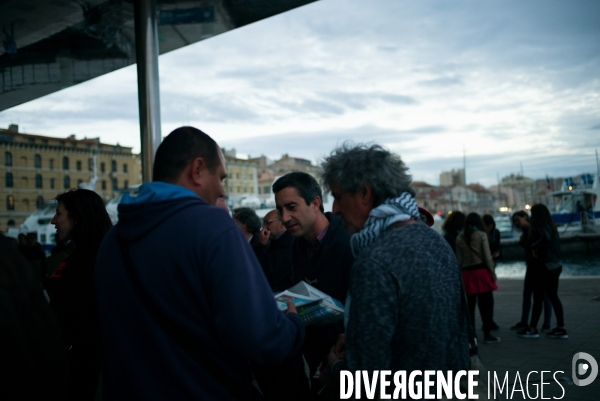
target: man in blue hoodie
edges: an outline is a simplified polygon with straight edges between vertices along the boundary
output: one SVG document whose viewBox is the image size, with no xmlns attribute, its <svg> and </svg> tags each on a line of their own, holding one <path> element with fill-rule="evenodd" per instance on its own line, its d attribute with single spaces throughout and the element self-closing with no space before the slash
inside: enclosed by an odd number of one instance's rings
<svg viewBox="0 0 600 401">
<path fill-rule="evenodd" d="M 261 364 L 281 361 L 298 353 L 304 340 L 304 329 L 300 318 L 294 313 L 283 314 L 278 309 L 258 261 L 239 229 L 225 211 L 213 206 L 219 197 L 224 195 L 222 181 L 226 176 L 223 154 L 217 144 L 207 135 L 193 127 L 181 127 L 169 134 L 158 148 L 153 171 L 153 182 L 141 185 L 138 197 L 125 197 L 119 207 L 119 222 L 106 236 L 100 249 L 95 272 L 102 337 L 104 396 L 106 400 L 164 400 L 168 399 L 245 400 L 252 398 L 248 362 Z"/>
</svg>

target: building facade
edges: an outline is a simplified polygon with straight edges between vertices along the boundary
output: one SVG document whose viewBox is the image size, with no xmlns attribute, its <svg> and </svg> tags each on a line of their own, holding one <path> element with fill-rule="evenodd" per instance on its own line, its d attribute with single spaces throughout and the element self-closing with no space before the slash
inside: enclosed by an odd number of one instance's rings
<svg viewBox="0 0 600 401">
<path fill-rule="evenodd" d="M 237 158 L 235 149 L 228 150 L 222 149 L 225 157 L 225 165 L 227 173 L 227 177 L 224 182 L 224 186 L 229 197 L 234 197 L 245 195 L 251 195 L 258 194 L 258 183 L 257 162 L 251 159 L 241 159 Z"/>
<path fill-rule="evenodd" d="M 465 170 L 461 169 L 455 170 L 454 169 L 450 171 L 440 173 L 440 186 L 445 187 L 450 187 L 459 185 L 466 186 L 465 174 Z"/>
<path fill-rule="evenodd" d="M 58 138 L 19 133 L 18 126 L 12 125 L 7 129 L 0 129 L 0 201 L 0 230 L 4 231 L 10 226 L 18 227 L 24 219 L 45 202 L 53 199 L 59 194 L 82 185 L 90 185 L 103 199 L 108 200 L 115 196 L 116 192 L 130 186 L 141 184 L 141 165 L 139 155 L 134 155 L 129 147 L 101 143 L 98 138 L 92 139 L 76 139 L 74 135 L 64 138 Z"/>
</svg>

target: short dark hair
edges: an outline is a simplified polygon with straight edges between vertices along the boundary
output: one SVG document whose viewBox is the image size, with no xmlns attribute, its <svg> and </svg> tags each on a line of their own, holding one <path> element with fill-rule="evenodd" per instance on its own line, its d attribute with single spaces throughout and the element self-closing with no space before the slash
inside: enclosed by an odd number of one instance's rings
<svg viewBox="0 0 600 401">
<path fill-rule="evenodd" d="M 374 207 L 378 206 L 388 199 L 397 197 L 404 192 L 409 192 L 414 198 L 415 192 L 410 186 L 412 178 L 408 173 L 408 169 L 398 155 L 394 154 L 380 146 L 375 144 L 354 144 L 347 142 L 332 151 L 330 156 L 326 157 L 322 164 L 323 168 L 322 180 L 327 189 L 334 183 L 344 191 L 354 194 L 360 191 L 367 186 L 371 188 L 374 199 Z"/>
<path fill-rule="evenodd" d="M 55 198 L 58 202 L 63 204 L 67 212 L 68 218 L 74 222 L 70 233 L 71 239 L 76 246 L 89 246 L 98 248 L 104 236 L 112 226 L 112 223 L 105 207 L 103 200 L 96 192 L 85 189 L 74 189 L 59 195 Z"/>
<path fill-rule="evenodd" d="M 241 223 L 246 225 L 247 232 L 254 234 L 259 232 L 262 226 L 261 220 L 253 209 L 246 207 L 241 207 L 233 210 L 233 218 Z"/>
<path fill-rule="evenodd" d="M 169 134 L 162 142 L 158 148 L 155 157 L 153 169 L 153 181 L 172 182 L 176 181 L 189 163 L 197 157 L 201 157 L 204 161 L 210 172 L 213 174 L 220 161 L 217 143 L 211 137 L 195 127 L 184 126 L 176 129 Z"/>
<path fill-rule="evenodd" d="M 324 212 L 322 191 L 316 179 L 308 173 L 300 172 L 293 172 L 285 175 L 276 180 L 272 186 L 272 189 L 274 194 L 286 188 L 291 187 L 295 188 L 308 206 L 313 201 L 315 197 L 319 197 L 320 201 L 320 212 Z"/>
<path fill-rule="evenodd" d="M 496 225 L 495 221 L 492 215 L 488 214 L 484 214 L 482 217 L 483 223 L 486 225 L 493 225 L 495 229 Z"/>
<path fill-rule="evenodd" d="M 529 216 L 525 211 L 521 210 L 519 210 L 512 215 L 511 220 L 513 223 L 514 225 L 514 221 L 515 217 L 519 217 L 524 218 L 529 222 Z"/>
</svg>

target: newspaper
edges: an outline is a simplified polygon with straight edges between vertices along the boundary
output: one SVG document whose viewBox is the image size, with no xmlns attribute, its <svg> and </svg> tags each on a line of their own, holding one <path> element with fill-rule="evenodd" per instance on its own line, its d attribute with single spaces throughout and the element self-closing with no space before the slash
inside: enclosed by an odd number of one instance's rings
<svg viewBox="0 0 600 401">
<path fill-rule="evenodd" d="M 297 309 L 299 315 L 306 325 L 327 325 L 342 320 L 344 313 L 344 307 L 341 302 L 320 291 L 306 282 L 302 281 L 285 291 L 275 294 L 275 299 L 280 310 L 284 311 L 287 310 L 287 300 L 291 299 Z"/>
</svg>

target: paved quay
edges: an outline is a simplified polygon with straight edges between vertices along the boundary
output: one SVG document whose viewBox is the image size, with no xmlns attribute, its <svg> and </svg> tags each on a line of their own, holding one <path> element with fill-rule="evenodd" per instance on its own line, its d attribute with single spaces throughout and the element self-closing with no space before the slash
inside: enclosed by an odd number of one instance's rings
<svg viewBox="0 0 600 401">
<path fill-rule="evenodd" d="M 520 320 L 523 283 L 523 279 L 498 279 L 498 290 L 494 294 L 495 305 L 494 319 L 501 329 L 492 333 L 501 338 L 501 342 L 492 344 L 479 344 L 480 355 L 485 366 L 491 374 L 495 373 L 501 383 L 508 371 L 508 389 L 505 389 L 499 399 L 541 399 L 540 388 L 540 371 L 552 371 L 544 374 L 543 399 L 560 399 L 568 401 L 600 401 L 600 374 L 589 386 L 578 386 L 572 383 L 572 357 L 579 352 L 589 353 L 600 365 L 600 277 L 594 277 L 561 278 L 559 284 L 559 296 L 563 304 L 565 316 L 565 328 L 569 334 L 569 339 L 557 339 L 547 338 L 542 332 L 539 339 L 528 339 L 520 338 L 510 328 Z M 483 338 L 480 315 L 476 311 L 476 325 L 480 342 Z M 512 392 L 513 386 L 518 390 L 521 388 L 518 381 L 514 384 L 518 372 L 524 391 L 527 386 L 529 394 L 518 391 Z M 554 376 L 559 380 L 560 386 L 552 376 L 558 371 L 564 371 Z M 526 384 L 527 375 L 533 371 L 538 371 L 529 376 L 529 385 Z M 553 315 L 551 327 L 555 327 L 556 320 Z M 584 380 L 588 375 L 578 376 Z M 541 328 L 541 319 L 537 329 Z"/>
</svg>

